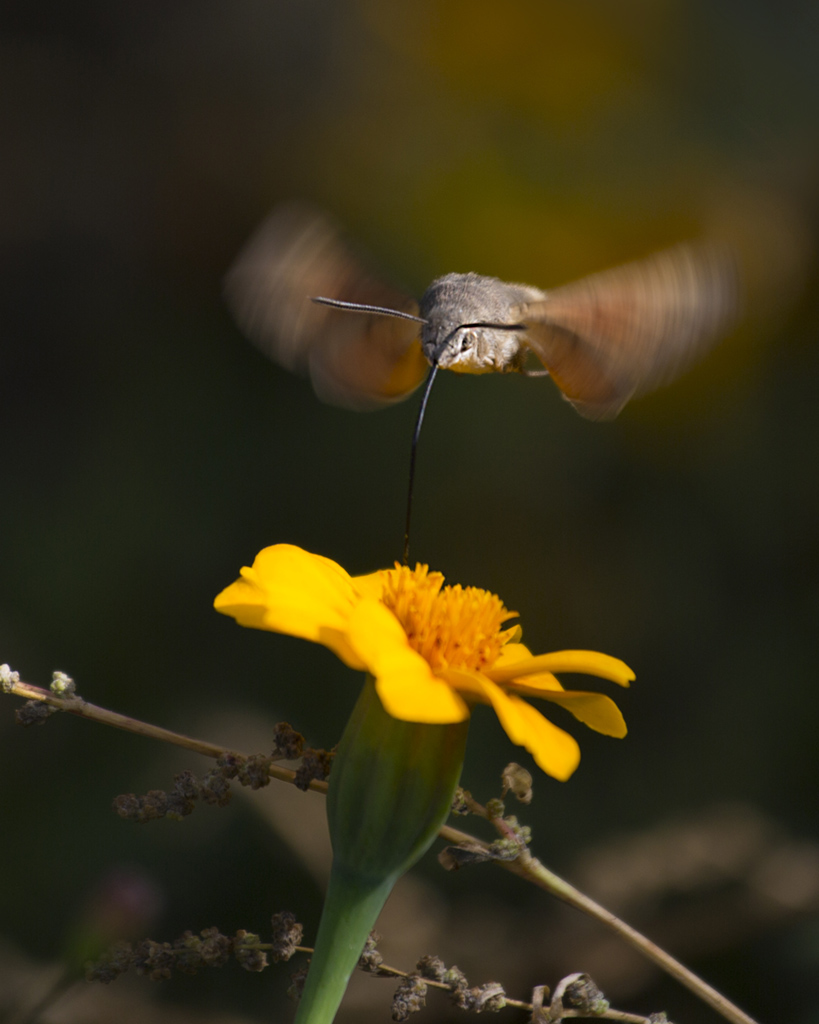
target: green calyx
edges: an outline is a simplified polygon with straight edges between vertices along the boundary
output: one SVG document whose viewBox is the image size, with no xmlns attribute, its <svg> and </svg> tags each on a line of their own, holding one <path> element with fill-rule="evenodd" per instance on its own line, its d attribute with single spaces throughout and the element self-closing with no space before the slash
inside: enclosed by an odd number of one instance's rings
<svg viewBox="0 0 819 1024">
<path fill-rule="evenodd" d="M 468 722 L 442 725 L 406 722 L 389 717 L 378 698 L 372 678 L 368 677 L 343 735 L 330 777 L 327 807 L 334 862 L 315 948 L 295 1024 L 330 1024 L 377 917 L 396 880 L 426 852 L 447 817 L 461 774 Z"/>
</svg>

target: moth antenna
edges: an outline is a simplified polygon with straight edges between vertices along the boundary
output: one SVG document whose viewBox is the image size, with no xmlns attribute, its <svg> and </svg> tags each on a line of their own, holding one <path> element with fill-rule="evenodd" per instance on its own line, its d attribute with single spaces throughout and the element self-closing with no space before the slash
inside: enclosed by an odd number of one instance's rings
<svg viewBox="0 0 819 1024">
<path fill-rule="evenodd" d="M 346 311 L 383 315 L 412 321 L 420 323 L 427 323 L 427 319 L 401 311 L 373 305 L 362 304 L 316 296 L 311 298 L 312 302 L 340 309 Z"/>
<path fill-rule="evenodd" d="M 409 561 L 409 547 L 413 492 L 417 447 L 418 441 L 426 407 L 433 383 L 439 368 L 437 361 L 434 362 L 428 375 L 419 409 L 412 440 L 409 474 L 408 491 L 403 558 L 403 564 L 408 567 Z"/>
</svg>

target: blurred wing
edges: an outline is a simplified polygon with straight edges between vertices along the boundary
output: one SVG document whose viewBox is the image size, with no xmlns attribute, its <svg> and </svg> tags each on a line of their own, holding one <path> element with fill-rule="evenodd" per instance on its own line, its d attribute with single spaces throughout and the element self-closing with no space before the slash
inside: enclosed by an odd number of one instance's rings
<svg viewBox="0 0 819 1024">
<path fill-rule="evenodd" d="M 334 225 L 319 212 L 295 202 L 278 208 L 262 224 L 239 255 L 225 279 L 225 296 L 239 326 L 269 357 L 289 370 L 308 374 L 319 397 L 328 402 L 358 409 L 374 408 L 405 397 L 422 381 L 429 367 L 420 347 L 419 324 L 399 319 L 334 309 L 311 302 L 310 296 L 322 296 L 358 303 L 378 305 L 418 315 L 418 305 L 413 299 L 367 272 L 344 244 Z"/>
<path fill-rule="evenodd" d="M 604 272 L 547 293 L 542 300 L 523 304 L 518 312 L 527 329 L 525 342 L 542 362 L 564 394 L 583 416 L 594 419 L 613 418 L 633 395 L 647 392 L 673 379 L 704 352 L 733 324 L 738 308 L 737 270 L 732 254 L 718 245 L 681 245 L 646 259 Z"/>
</svg>

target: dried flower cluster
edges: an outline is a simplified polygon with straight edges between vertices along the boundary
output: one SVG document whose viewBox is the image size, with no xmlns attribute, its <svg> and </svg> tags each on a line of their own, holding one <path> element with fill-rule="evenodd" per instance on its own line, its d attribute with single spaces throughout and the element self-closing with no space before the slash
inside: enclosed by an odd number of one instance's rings
<svg viewBox="0 0 819 1024">
<path fill-rule="evenodd" d="M 289 959 L 300 947 L 303 929 L 292 913 L 286 911 L 273 915 L 271 942 L 264 943 L 258 935 L 241 929 L 231 938 L 214 927 L 202 930 L 198 935 L 188 930 L 173 943 L 162 943 L 147 939 L 137 943 L 121 942 L 112 947 L 103 957 L 86 966 L 86 979 L 90 981 L 111 982 L 128 970 L 134 970 L 153 981 L 166 980 L 174 970 L 193 975 L 202 967 L 222 967 L 234 958 L 246 971 L 258 972 L 268 966 L 268 956 L 275 962 Z"/>
<path fill-rule="evenodd" d="M 294 783 L 300 790 L 307 790 L 312 779 L 325 780 L 329 774 L 333 753 L 320 749 L 304 748 L 304 738 L 286 723 L 278 723 L 274 730 L 275 746 L 271 755 L 259 754 L 247 756 L 227 752 L 216 759 L 216 765 L 200 781 L 191 770 L 186 770 L 175 776 L 172 791 L 152 790 L 145 795 L 121 794 L 114 799 L 114 808 L 121 818 L 142 823 L 166 817 L 178 820 L 192 813 L 199 800 L 218 806 L 224 806 L 230 801 L 230 781 L 236 781 L 255 790 L 269 785 L 271 765 L 279 761 L 301 759 L 301 763 L 296 770 Z"/>
<path fill-rule="evenodd" d="M 410 1015 L 423 1007 L 429 982 L 449 991 L 452 1003 L 459 1008 L 476 1012 L 496 1012 L 507 1006 L 505 990 L 499 983 L 490 982 L 480 986 L 470 987 L 467 978 L 459 968 L 454 966 L 448 968 L 439 957 L 425 956 L 418 961 L 415 971 L 404 979 L 394 996 L 392 1015 L 395 1021 L 406 1021 Z"/>
</svg>

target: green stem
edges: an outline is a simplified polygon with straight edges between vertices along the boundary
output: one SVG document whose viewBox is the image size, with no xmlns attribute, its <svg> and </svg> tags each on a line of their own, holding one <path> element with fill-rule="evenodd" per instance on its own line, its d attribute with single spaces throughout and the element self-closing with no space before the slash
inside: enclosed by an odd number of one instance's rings
<svg viewBox="0 0 819 1024">
<path fill-rule="evenodd" d="M 294 1024 L 330 1024 L 345 993 L 349 978 L 357 964 L 368 936 L 396 880 L 392 876 L 378 885 L 356 878 L 334 864 L 325 900 L 324 907 L 307 978 Z"/>
</svg>

